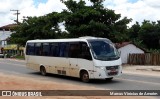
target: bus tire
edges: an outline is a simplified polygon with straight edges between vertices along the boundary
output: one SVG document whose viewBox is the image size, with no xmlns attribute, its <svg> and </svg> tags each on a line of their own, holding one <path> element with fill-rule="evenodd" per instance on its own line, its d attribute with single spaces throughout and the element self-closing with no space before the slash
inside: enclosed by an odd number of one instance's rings
<svg viewBox="0 0 160 99">
<path fill-rule="evenodd" d="M 106 81 L 112 81 L 113 77 L 109 78 L 106 78 Z"/>
<path fill-rule="evenodd" d="M 40 69 L 41 75 L 46 76 L 47 72 L 46 74 L 46 70 L 44 66 L 41 66 Z"/>
<path fill-rule="evenodd" d="M 87 71 L 81 71 L 80 76 L 80 78 L 83 82 L 88 83 L 90 79 L 89 80 L 89 75 Z"/>
</svg>

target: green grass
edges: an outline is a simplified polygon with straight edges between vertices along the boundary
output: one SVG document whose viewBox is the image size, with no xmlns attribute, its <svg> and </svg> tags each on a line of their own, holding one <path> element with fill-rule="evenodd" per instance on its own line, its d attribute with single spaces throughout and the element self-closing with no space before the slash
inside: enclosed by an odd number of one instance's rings
<svg viewBox="0 0 160 99">
<path fill-rule="evenodd" d="M 25 60 L 25 57 L 23 56 L 15 56 L 15 59 Z"/>
</svg>

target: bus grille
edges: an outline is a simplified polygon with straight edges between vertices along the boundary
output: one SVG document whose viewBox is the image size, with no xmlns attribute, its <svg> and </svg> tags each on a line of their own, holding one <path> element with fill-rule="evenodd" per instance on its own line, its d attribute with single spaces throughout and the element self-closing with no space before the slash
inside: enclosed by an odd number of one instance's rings
<svg viewBox="0 0 160 99">
<path fill-rule="evenodd" d="M 106 70 L 118 69 L 120 67 L 118 66 L 108 66 L 107 65 Z"/>
<path fill-rule="evenodd" d="M 106 68 L 108 76 L 111 76 L 119 74 L 118 73 L 119 66 L 107 66 Z"/>
</svg>

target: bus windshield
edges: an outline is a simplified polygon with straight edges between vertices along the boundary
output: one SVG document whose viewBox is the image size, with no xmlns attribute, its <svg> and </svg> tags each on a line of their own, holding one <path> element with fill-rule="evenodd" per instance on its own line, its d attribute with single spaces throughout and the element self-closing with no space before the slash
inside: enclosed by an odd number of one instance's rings
<svg viewBox="0 0 160 99">
<path fill-rule="evenodd" d="M 88 40 L 89 44 L 91 48 L 91 50 L 95 59 L 106 61 L 115 60 L 120 58 L 120 56 L 117 50 L 114 46 L 112 42 L 106 39 L 101 39 L 103 40 Z"/>
</svg>

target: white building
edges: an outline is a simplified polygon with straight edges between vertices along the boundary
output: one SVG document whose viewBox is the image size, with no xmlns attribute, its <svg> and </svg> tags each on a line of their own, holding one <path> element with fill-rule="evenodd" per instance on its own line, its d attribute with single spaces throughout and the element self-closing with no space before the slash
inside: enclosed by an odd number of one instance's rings
<svg viewBox="0 0 160 99">
<path fill-rule="evenodd" d="M 10 36 L 12 34 L 12 30 L 14 26 L 15 28 L 16 24 L 11 24 L 4 26 L 0 27 L 0 49 L 6 46 L 7 44 L 7 40 Z M 0 52 L 1 54 L 1 49 Z"/>
<path fill-rule="evenodd" d="M 0 53 L 2 53 L 2 49 L 7 45 L 7 39 L 11 36 L 12 32 L 11 30 L 14 29 L 12 28 L 16 26 L 16 24 L 11 24 L 4 26 L 0 27 Z"/>
<path fill-rule="evenodd" d="M 7 45 L 7 38 L 11 36 L 10 35 L 13 33 L 11 31 L 7 31 L 3 30 L 4 31 L 0 31 L 0 46 L 3 47 L 6 45 Z"/>
<path fill-rule="evenodd" d="M 129 42 L 124 42 L 120 44 L 118 44 L 118 46 L 117 45 L 116 43 L 117 48 L 118 47 L 118 51 L 120 52 L 121 60 L 122 58 L 122 63 L 124 63 L 124 64 L 128 62 L 128 60 L 129 54 L 133 54 L 133 53 L 137 54 L 141 53 L 145 53 L 146 52 L 142 49 L 138 47 L 134 44 Z"/>
</svg>

